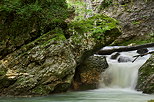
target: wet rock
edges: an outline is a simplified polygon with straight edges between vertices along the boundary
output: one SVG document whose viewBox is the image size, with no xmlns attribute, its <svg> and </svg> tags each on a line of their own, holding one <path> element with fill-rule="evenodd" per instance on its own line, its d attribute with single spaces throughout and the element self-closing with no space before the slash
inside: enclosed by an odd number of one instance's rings
<svg viewBox="0 0 154 102">
<path fill-rule="evenodd" d="M 139 54 L 143 54 L 148 52 L 148 49 L 146 48 L 142 48 L 144 49 L 138 49 L 137 52 Z"/>
<path fill-rule="evenodd" d="M 117 52 L 113 54 L 112 54 L 110 58 L 111 59 L 117 59 L 117 57 L 121 54 Z"/>
<path fill-rule="evenodd" d="M 124 62 L 131 62 L 131 59 L 127 57 L 121 56 L 118 58 L 118 61 L 119 63 Z"/>
<path fill-rule="evenodd" d="M 151 59 L 148 59 L 144 65 L 139 69 L 139 74 L 137 86 L 136 85 L 137 90 L 142 91 L 144 92 L 142 93 L 154 94 L 154 55 L 153 55 L 149 58 Z"/>
<path fill-rule="evenodd" d="M 106 59 L 104 56 L 91 56 L 85 60 L 79 67 L 78 65 L 77 71 L 75 75 L 73 85 L 72 85 L 74 90 L 81 90 L 94 89 L 98 87 L 99 81 L 101 77 L 101 73 L 105 71 L 105 70 L 108 66 Z"/>
</svg>

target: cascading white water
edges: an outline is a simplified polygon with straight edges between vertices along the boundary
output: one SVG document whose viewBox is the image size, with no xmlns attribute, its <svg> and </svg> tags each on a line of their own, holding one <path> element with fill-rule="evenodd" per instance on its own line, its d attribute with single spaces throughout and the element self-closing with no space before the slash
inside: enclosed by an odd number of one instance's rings
<svg viewBox="0 0 154 102">
<path fill-rule="evenodd" d="M 134 61 L 136 62 L 131 63 L 133 62 L 130 62 L 134 60 L 133 56 L 137 55 L 136 51 L 131 51 L 129 52 L 121 52 L 118 58 L 115 60 L 111 59 L 110 60 L 111 55 L 105 56 L 107 57 L 107 61 L 109 65 L 109 68 L 103 73 L 102 74 L 102 80 L 100 82 L 100 87 L 107 88 L 105 87 L 110 88 L 125 88 L 134 89 L 136 85 L 138 76 L 138 70 L 146 61 L 150 56 L 151 55 L 147 55 L 142 57 L 136 58 L 138 59 Z M 129 62 L 122 62 L 120 63 L 116 60 L 122 56 L 126 58 L 129 58 L 130 59 Z"/>
</svg>

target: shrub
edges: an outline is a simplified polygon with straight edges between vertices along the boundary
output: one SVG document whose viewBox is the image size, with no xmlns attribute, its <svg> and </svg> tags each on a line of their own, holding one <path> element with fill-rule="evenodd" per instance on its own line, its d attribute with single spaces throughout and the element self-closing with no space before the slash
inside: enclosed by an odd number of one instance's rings
<svg viewBox="0 0 154 102">
<path fill-rule="evenodd" d="M 4 35 L 13 35 L 18 36 L 16 35 L 30 33 L 36 31 L 38 32 L 36 33 L 42 34 L 45 32 L 46 32 L 51 29 L 53 29 L 58 26 L 61 26 L 64 21 L 67 17 L 67 5 L 65 1 L 66 0 L 1 0 L 0 3 L 0 32 Z"/>
</svg>

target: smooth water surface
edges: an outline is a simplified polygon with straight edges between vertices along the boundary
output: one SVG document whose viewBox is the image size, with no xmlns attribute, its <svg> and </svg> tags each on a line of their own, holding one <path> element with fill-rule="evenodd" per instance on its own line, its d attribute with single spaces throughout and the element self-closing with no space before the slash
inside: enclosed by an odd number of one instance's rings
<svg viewBox="0 0 154 102">
<path fill-rule="evenodd" d="M 87 91 L 77 92 L 66 92 L 68 93 L 54 95 L 41 97 L 24 98 L 7 98 L 2 97 L 0 98 L 0 102 L 147 102 L 147 100 L 149 100 L 154 99 L 154 95 L 152 95 L 142 94 L 141 92 L 137 92 L 133 90 L 125 89 L 98 89 L 96 90 Z"/>
</svg>

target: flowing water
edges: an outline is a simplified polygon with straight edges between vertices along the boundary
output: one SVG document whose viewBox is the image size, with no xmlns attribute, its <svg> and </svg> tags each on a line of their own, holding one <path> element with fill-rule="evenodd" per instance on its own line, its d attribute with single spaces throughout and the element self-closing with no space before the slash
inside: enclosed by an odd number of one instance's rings
<svg viewBox="0 0 154 102">
<path fill-rule="evenodd" d="M 109 68 L 103 73 L 102 74 L 102 79 L 100 82 L 100 88 L 95 90 L 86 91 L 70 92 L 41 97 L 22 98 L 4 97 L 0 97 L 0 102 L 148 102 L 146 101 L 153 99 L 154 101 L 154 95 L 143 94 L 142 92 L 135 91 L 134 89 L 136 85 L 137 82 L 138 70 L 145 62 L 150 56 L 150 55 L 145 56 L 143 57 L 139 57 L 134 63 L 130 62 L 135 58 L 131 57 L 138 54 L 137 53 L 133 51 L 129 52 L 125 52 L 119 54 L 121 55 L 115 60 L 111 60 L 110 57 L 112 56 L 106 56 L 109 64 Z M 122 62 L 120 63 L 116 60 L 121 56 L 129 58 L 129 62 Z"/>
<path fill-rule="evenodd" d="M 135 89 L 135 87 L 137 83 L 138 74 L 138 70 L 146 61 L 150 56 L 151 55 L 142 56 L 144 57 L 138 57 L 132 64 L 132 62 L 135 58 L 132 56 L 139 55 L 135 52 L 137 51 L 131 51 L 127 52 L 124 52 L 120 53 L 120 55 L 115 59 L 111 59 L 111 56 L 114 55 L 114 54 L 106 56 L 107 57 L 107 61 L 109 65 L 109 68 L 103 73 L 102 74 L 102 79 L 100 83 L 100 87 L 104 87 L 117 88 L 122 88 Z M 119 60 L 121 57 L 121 62 L 118 62 L 118 58 Z"/>
</svg>

